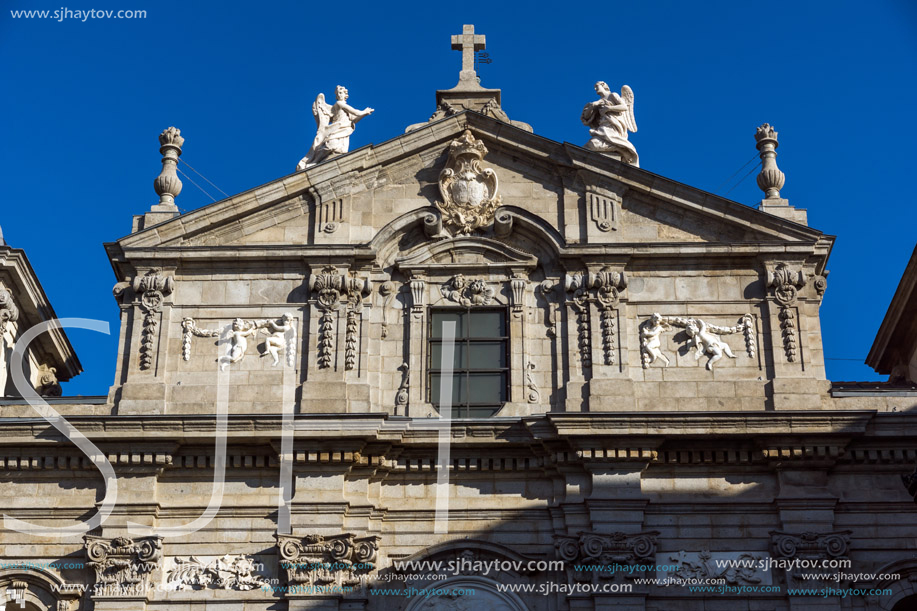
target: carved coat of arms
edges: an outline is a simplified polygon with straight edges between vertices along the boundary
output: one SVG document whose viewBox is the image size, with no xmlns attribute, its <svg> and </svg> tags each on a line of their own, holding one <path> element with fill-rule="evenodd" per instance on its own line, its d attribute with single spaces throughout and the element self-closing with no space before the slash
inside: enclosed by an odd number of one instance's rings
<svg viewBox="0 0 917 611">
<path fill-rule="evenodd" d="M 477 229 L 492 224 L 496 208 L 501 204 L 501 197 L 497 194 L 498 182 L 496 174 L 492 169 L 482 167 L 482 159 L 488 152 L 482 141 L 475 139 L 470 130 L 466 130 L 461 136 L 452 142 L 449 149 L 450 156 L 446 168 L 440 173 L 439 188 L 443 201 L 435 203 L 442 213 L 444 223 L 458 233 L 467 235 Z"/>
</svg>

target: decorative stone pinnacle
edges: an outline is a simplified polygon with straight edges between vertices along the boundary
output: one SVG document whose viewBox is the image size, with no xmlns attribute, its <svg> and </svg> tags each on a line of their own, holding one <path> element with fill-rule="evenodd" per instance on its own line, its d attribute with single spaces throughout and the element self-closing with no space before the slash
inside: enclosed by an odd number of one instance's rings
<svg viewBox="0 0 917 611">
<path fill-rule="evenodd" d="M 780 199 L 780 189 L 785 185 L 785 174 L 777 168 L 776 157 L 776 149 L 778 145 L 777 133 L 773 127 L 766 123 L 757 128 L 755 136 L 756 146 L 759 151 L 762 162 L 762 169 L 757 178 L 757 183 L 760 189 L 765 192 L 766 199 Z"/>
<path fill-rule="evenodd" d="M 177 165 L 178 159 L 182 152 L 181 148 L 184 143 L 184 139 L 180 134 L 180 130 L 170 126 L 159 135 L 159 141 L 161 145 L 160 152 L 163 156 L 161 173 L 154 181 L 154 190 L 160 198 L 159 205 L 165 205 L 177 210 L 174 200 L 180 193 L 182 189 L 182 183 L 177 174 Z"/>
</svg>

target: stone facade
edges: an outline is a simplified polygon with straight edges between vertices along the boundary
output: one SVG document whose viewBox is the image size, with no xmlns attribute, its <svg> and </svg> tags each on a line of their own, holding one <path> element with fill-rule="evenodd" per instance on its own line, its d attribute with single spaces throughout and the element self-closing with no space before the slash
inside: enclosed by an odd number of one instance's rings
<svg viewBox="0 0 917 611">
<path fill-rule="evenodd" d="M 783 215 L 754 209 L 669 180 L 596 151 L 549 141 L 493 112 L 476 112 L 482 95 L 465 74 L 457 88 L 439 93 L 454 109 L 379 146 L 362 148 L 182 216 L 169 210 L 181 186 L 157 185 L 163 201 L 135 222 L 132 234 L 105 246 L 115 271 L 121 327 L 115 382 L 107 398 L 92 402 L 56 401 L 53 407 L 100 449 L 95 461 L 51 430 L 22 401 L 2 405 L 3 477 L 3 513 L 39 528 L 74 526 L 103 510 L 106 487 L 98 466 L 107 461 L 118 480 L 117 501 L 102 525 L 58 538 L 6 528 L 0 534 L 5 561 L 84 563 L 83 568 L 0 570 L 0 586 L 21 579 L 36 609 L 343 609 L 827 609 L 891 609 L 913 591 L 914 508 L 900 478 L 917 460 L 913 416 L 917 390 L 834 388 L 826 379 L 819 321 L 831 237 Z M 433 373 L 438 340 L 433 313 L 496 312 L 503 321 L 504 397 L 493 416 L 440 420 Z M 898 574 L 852 584 L 890 592 L 863 596 L 788 596 L 807 579 L 794 569 L 724 570 L 716 560 L 794 560 L 850 560 L 849 573 Z M 726 586 L 772 586 L 780 591 L 701 593 L 637 581 L 671 574 L 667 564 L 696 579 L 721 578 Z M 399 569 L 403 560 L 455 563 L 449 575 Z M 472 588 L 475 597 L 411 594 L 410 588 Z M 537 591 L 544 584 L 581 584 L 577 592 Z M 503 593 L 504 584 L 532 585 L 535 592 Z M 178 159 L 176 130 L 162 154 Z M 498 562 L 487 575 L 474 566 Z M 627 572 L 588 567 L 629 566 Z"/>
</svg>

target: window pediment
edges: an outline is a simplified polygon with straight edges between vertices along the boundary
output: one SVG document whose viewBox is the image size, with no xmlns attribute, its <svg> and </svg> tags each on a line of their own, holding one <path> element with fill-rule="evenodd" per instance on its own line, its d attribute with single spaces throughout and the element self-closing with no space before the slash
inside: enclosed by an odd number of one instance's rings
<svg viewBox="0 0 917 611">
<path fill-rule="evenodd" d="M 423 275 L 432 272 L 439 274 L 448 274 L 461 271 L 465 272 L 486 271 L 490 273 L 502 271 L 508 276 L 530 272 L 536 268 L 538 262 L 536 257 L 495 240 L 477 237 L 460 237 L 422 245 L 406 255 L 395 260 L 395 267 L 408 275 Z"/>
</svg>

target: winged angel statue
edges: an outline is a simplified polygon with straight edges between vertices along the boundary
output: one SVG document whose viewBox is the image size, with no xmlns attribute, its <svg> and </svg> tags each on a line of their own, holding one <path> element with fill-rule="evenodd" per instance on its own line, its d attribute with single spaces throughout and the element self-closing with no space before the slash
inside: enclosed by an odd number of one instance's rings
<svg viewBox="0 0 917 611">
<path fill-rule="evenodd" d="M 349 137 L 353 133 L 355 124 L 363 118 L 373 113 L 374 109 L 368 107 L 360 111 L 348 105 L 346 101 L 349 96 L 348 90 L 343 86 L 337 86 L 335 91 L 336 101 L 333 106 L 327 104 L 323 93 L 319 93 L 311 108 L 317 124 L 317 132 L 311 148 L 307 154 L 297 165 L 297 171 L 303 170 L 313 166 L 336 154 L 342 154 L 348 152 L 349 146 Z"/>
<path fill-rule="evenodd" d="M 620 95 L 612 91 L 604 81 L 600 81 L 595 84 L 595 90 L 600 99 L 586 105 L 581 116 L 582 123 L 590 128 L 591 139 L 586 143 L 585 148 L 595 151 L 620 155 L 623 161 L 639 167 L 638 156 L 635 148 L 628 140 L 628 132 L 636 132 L 637 128 L 634 116 L 634 94 L 630 86 L 624 85 Z"/>
</svg>

